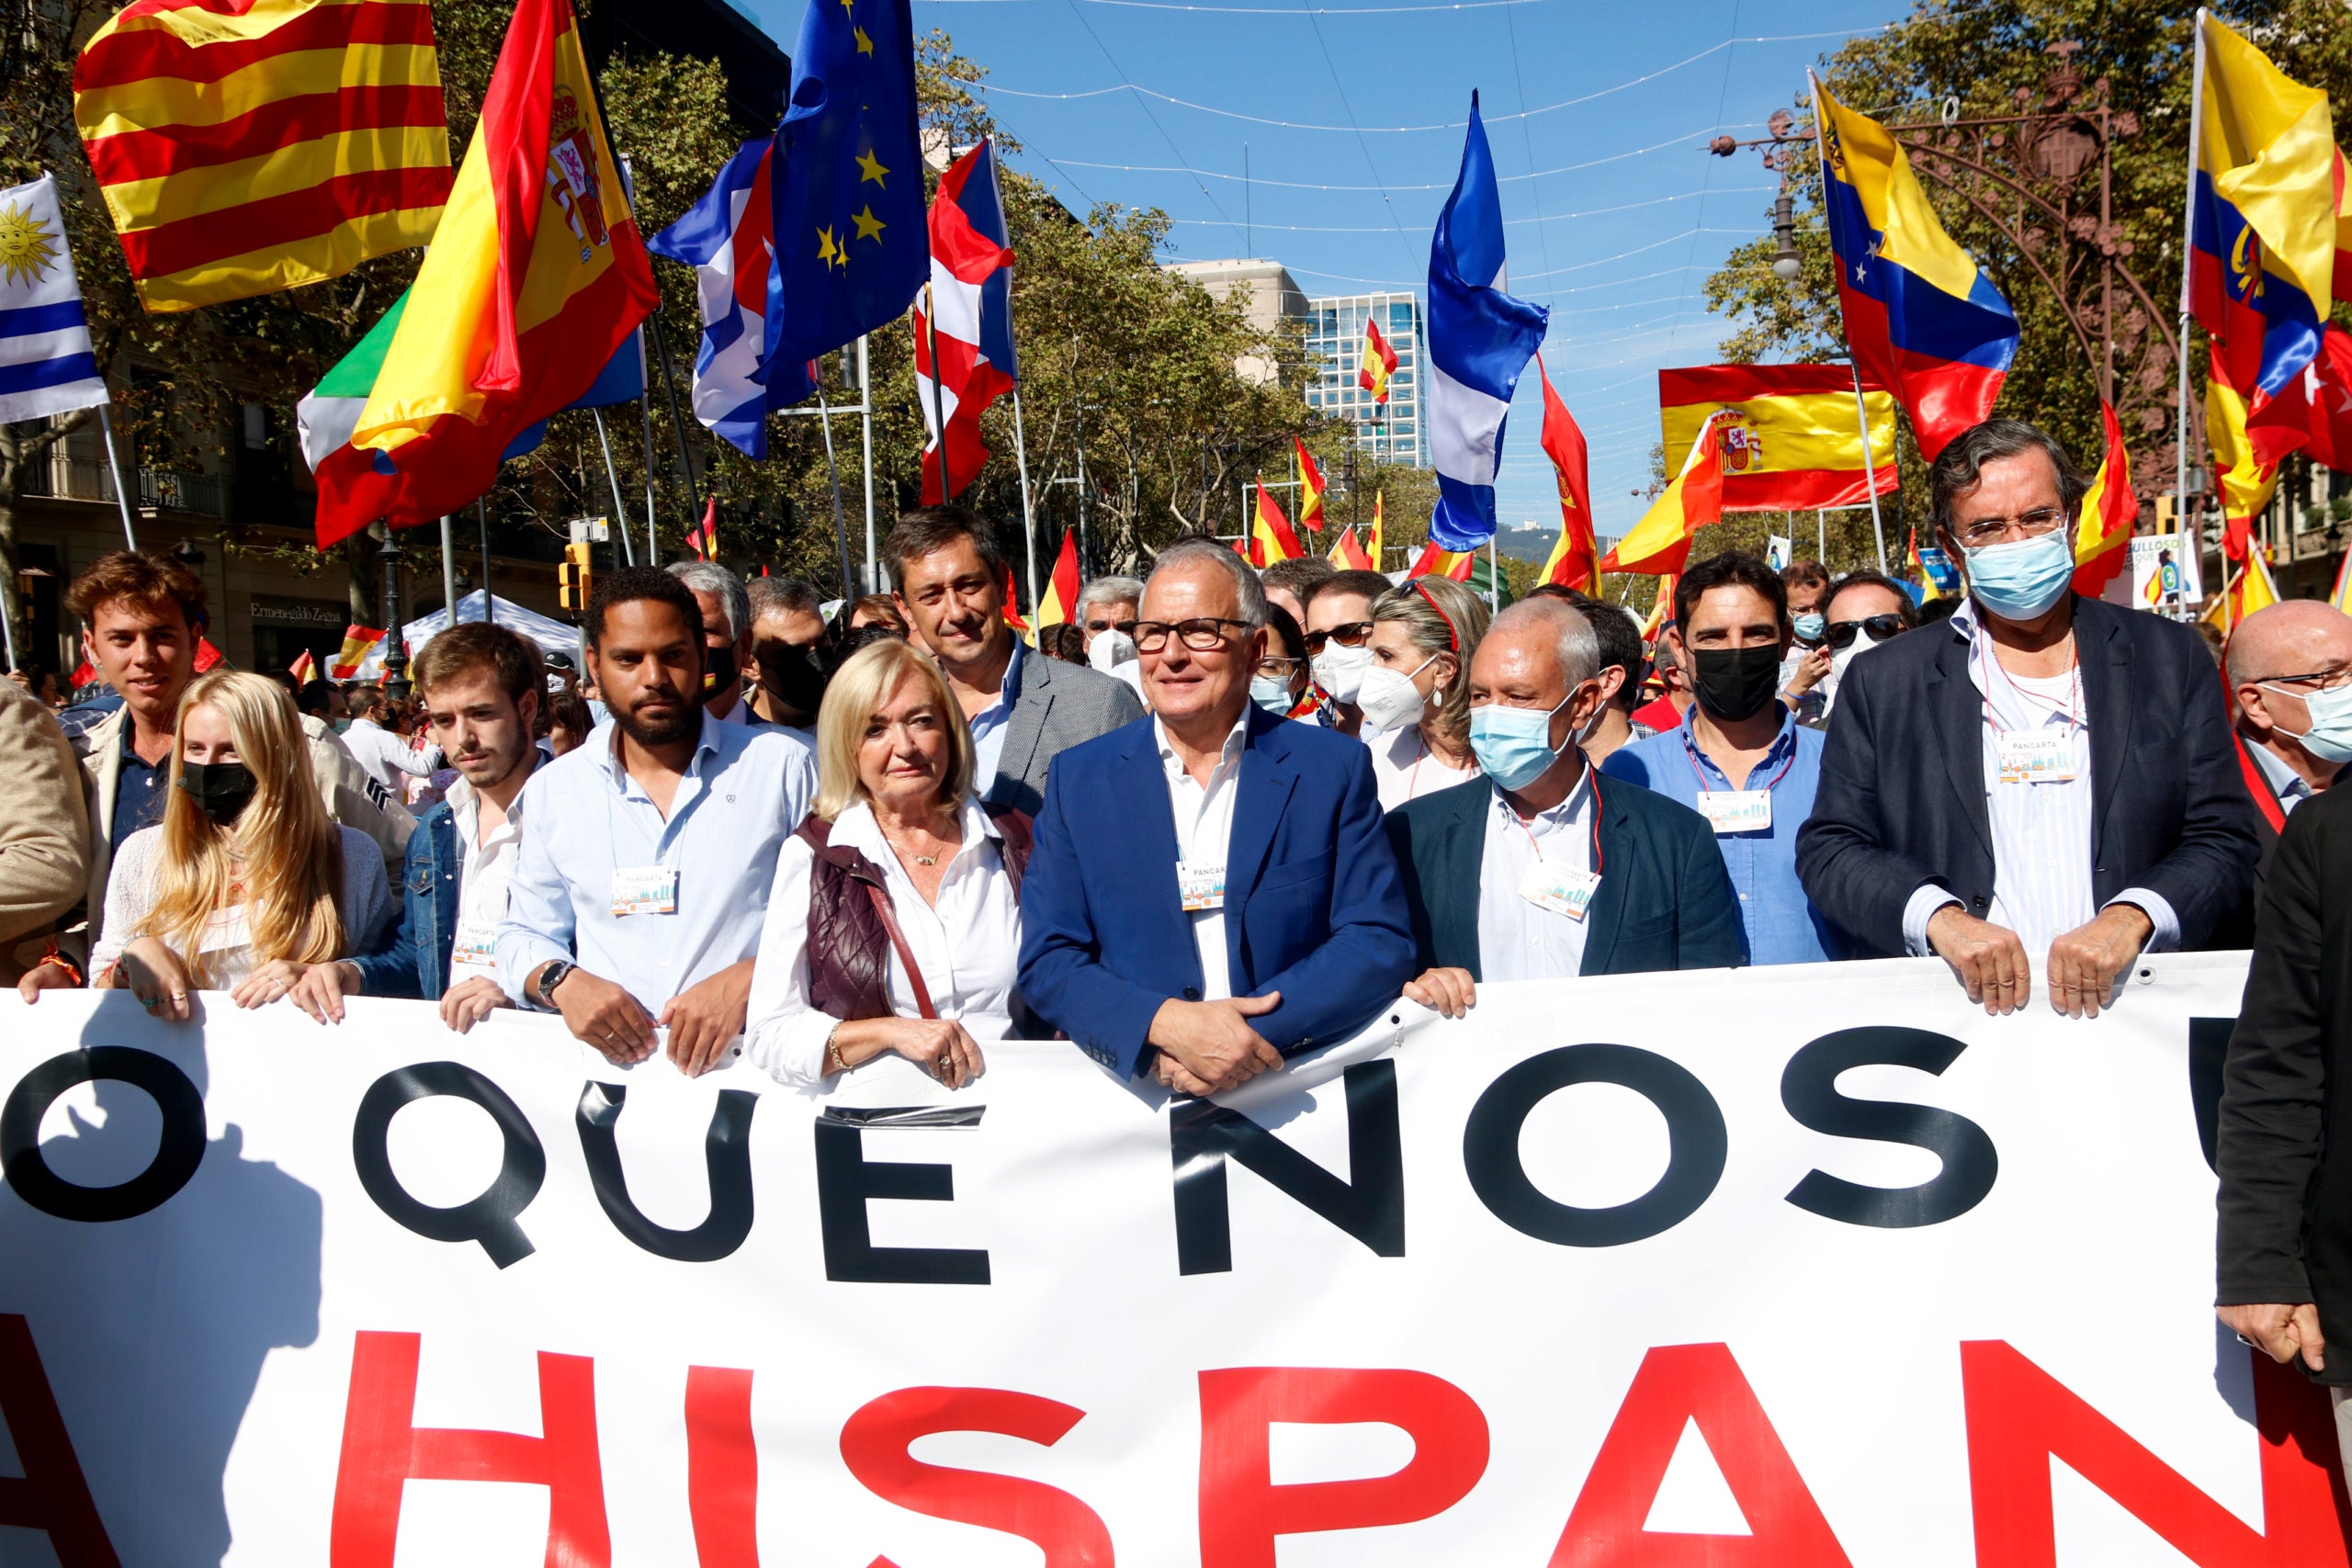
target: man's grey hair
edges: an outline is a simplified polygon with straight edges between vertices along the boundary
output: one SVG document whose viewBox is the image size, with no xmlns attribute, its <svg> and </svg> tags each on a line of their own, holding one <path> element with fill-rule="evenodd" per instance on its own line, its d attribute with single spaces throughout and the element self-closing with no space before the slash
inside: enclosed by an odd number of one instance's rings
<svg viewBox="0 0 2352 1568">
<path fill-rule="evenodd" d="M 1114 575 L 1096 578 L 1086 582 L 1080 592 L 1075 609 L 1076 618 L 1082 624 L 1089 610 L 1092 605 L 1125 603 L 1139 605 L 1145 585 L 1142 581 L 1131 576 Z"/>
<path fill-rule="evenodd" d="M 1254 628 L 1267 625 L 1269 605 L 1265 592 L 1256 571 L 1226 544 L 1201 535 L 1178 539 L 1158 553 L 1150 576 L 1154 579 L 1170 567 L 1207 560 L 1232 577 L 1237 588 L 1239 606 L 1238 617 Z"/>
<path fill-rule="evenodd" d="M 1601 668 L 1599 641 L 1590 621 L 1577 606 L 1546 594 L 1522 601 L 1503 610 L 1487 631 L 1487 638 L 1513 631 L 1522 624 L 1540 623 L 1557 631 L 1556 655 L 1566 686 L 1571 689 L 1598 676 Z"/>
<path fill-rule="evenodd" d="M 746 586 L 752 625 L 772 614 L 822 614 L 822 597 L 813 586 L 802 580 L 787 577 L 763 576 L 750 580 Z"/>
<path fill-rule="evenodd" d="M 738 641 L 751 626 L 752 619 L 750 596 L 741 579 L 731 570 L 718 562 L 695 560 L 673 563 L 666 569 L 691 590 L 710 593 L 718 601 L 726 625 L 726 635 L 730 642 Z"/>
<path fill-rule="evenodd" d="M 2026 422 L 1998 417 L 1982 422 L 1961 434 L 1944 447 L 1929 468 L 1931 525 L 1938 531 L 1951 530 L 1954 500 L 1978 487 L 1984 464 L 2037 451 L 2048 457 L 2055 470 L 2065 523 L 2073 524 L 2089 483 L 2064 447 L 2047 433 Z"/>
</svg>

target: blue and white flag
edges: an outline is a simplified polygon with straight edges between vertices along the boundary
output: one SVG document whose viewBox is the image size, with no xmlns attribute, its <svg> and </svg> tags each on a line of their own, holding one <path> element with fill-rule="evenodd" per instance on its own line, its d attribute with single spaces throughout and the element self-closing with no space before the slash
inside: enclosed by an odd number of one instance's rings
<svg viewBox="0 0 2352 1568">
<path fill-rule="evenodd" d="M 763 136 L 746 143 L 725 164 L 708 193 L 676 221 L 647 243 L 650 253 L 695 266 L 704 334 L 695 370 L 692 401 L 698 421 L 754 458 L 765 458 L 769 390 L 755 378 L 764 353 L 770 289 L 774 287 L 773 221 L 769 188 L 773 142 Z"/>
<path fill-rule="evenodd" d="M 1504 234 L 1494 164 L 1475 92 L 1459 179 L 1438 217 L 1432 246 L 1427 310 L 1427 394 L 1431 452 L 1442 494 L 1430 522 L 1430 538 L 1447 551 L 1466 551 L 1486 544 L 1497 532 L 1496 480 L 1509 406 L 1521 374 L 1544 340 L 1549 310 L 1508 295 Z"/>
<path fill-rule="evenodd" d="M 0 191 L 0 422 L 24 421 L 108 402 L 108 390 L 95 364 L 91 339 L 51 175 L 45 174 L 37 180 Z"/>
</svg>

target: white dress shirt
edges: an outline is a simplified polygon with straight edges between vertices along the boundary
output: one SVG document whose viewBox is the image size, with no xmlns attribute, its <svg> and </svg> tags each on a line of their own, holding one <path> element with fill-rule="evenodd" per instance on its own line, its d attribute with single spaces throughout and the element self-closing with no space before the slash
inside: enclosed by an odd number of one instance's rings
<svg viewBox="0 0 2352 1568">
<path fill-rule="evenodd" d="M 1950 627 L 1971 644 L 1968 672 L 1983 701 L 1982 762 L 1995 863 L 1995 893 L 1984 919 L 2015 932 L 2038 972 L 2054 939 L 2084 925 L 2101 910 L 2093 889 L 2096 810 L 2089 722 L 2078 663 L 2059 677 L 2022 677 L 2000 668 L 1971 599 L 1950 619 Z M 2000 783 L 1999 735 L 2037 730 L 2061 734 L 2072 761 L 2068 780 Z M 2107 903 L 2135 905 L 2154 927 L 2144 951 L 2160 952 L 2178 944 L 2178 919 L 2166 899 L 2150 889 L 2131 886 Z M 1938 909 L 1961 901 L 1932 882 L 1915 889 L 1905 909 L 1905 947 L 1916 956 L 1930 954 L 1926 928 Z"/>
<path fill-rule="evenodd" d="M 1022 933 L 1018 901 L 1004 865 L 1000 831 L 974 797 L 967 797 L 960 813 L 962 844 L 944 873 L 935 905 L 925 902 L 865 801 L 846 808 L 832 825 L 830 842 L 859 851 L 882 872 L 896 918 L 939 1018 L 959 1020 L 977 1042 L 997 1041 L 1009 1033 Z M 797 834 L 784 844 L 763 928 L 749 1006 L 745 1053 L 752 1062 L 786 1085 L 807 1087 L 824 1082 L 826 1044 L 839 1020 L 811 1007 L 807 942 L 815 852 Z M 894 1014 L 910 1018 L 922 1016 L 915 993 L 894 945 L 886 955 L 886 989 Z"/>
<path fill-rule="evenodd" d="M 804 818 L 814 795 L 814 767 L 807 747 L 779 731 L 723 724 L 702 713 L 696 748 L 665 816 L 619 761 L 617 725 L 597 730 L 588 743 L 537 770 L 519 798 L 525 820 L 498 939 L 499 979 L 511 998 L 526 1008 L 539 1005 L 524 984 L 542 963 L 563 958 L 622 987 L 657 1017 L 673 996 L 755 953 L 782 844 Z M 614 897 L 623 871 L 673 873 L 677 879 L 675 912 L 614 914 Z"/>
<path fill-rule="evenodd" d="M 1532 902 L 1519 891 L 1530 869 L 1538 860 L 1586 874 L 1593 871 L 1596 797 L 1589 766 L 1563 802 L 1530 819 L 1521 818 L 1499 788 L 1492 788 L 1480 865 L 1478 919 L 1479 957 L 1483 980 L 1489 982 L 1571 976 L 1580 974 L 1589 919 L 1576 919 Z"/>
<path fill-rule="evenodd" d="M 402 775 L 427 778 L 443 764 L 439 747 L 432 747 L 420 751 L 402 738 L 365 717 L 353 719 L 341 738 L 360 766 L 397 799 L 405 798 L 406 785 Z"/>
<path fill-rule="evenodd" d="M 1247 731 L 1248 713 L 1246 707 L 1224 742 L 1220 757 L 1205 786 L 1194 781 L 1179 757 L 1160 719 L 1153 717 L 1154 735 L 1168 782 L 1180 863 L 1180 886 L 1183 866 L 1201 872 L 1215 870 L 1221 887 L 1233 824 L 1234 799 Z M 1232 995 L 1222 899 L 1216 908 L 1192 910 L 1189 915 L 1203 976 L 1202 1000 L 1227 998 Z"/>
<path fill-rule="evenodd" d="M 1391 733 L 1367 738 L 1380 804 L 1384 811 L 1391 810 L 1417 797 L 1465 783 L 1482 773 L 1474 758 L 1459 770 L 1442 761 L 1429 749 L 1419 724 L 1409 724 Z"/>
<path fill-rule="evenodd" d="M 485 838 L 481 835 L 481 797 L 476 788 L 460 775 L 449 785 L 445 799 L 450 809 L 461 852 L 456 919 L 448 981 L 451 986 L 468 978 L 497 979 L 496 949 L 498 928 L 507 913 L 509 883 L 522 831 L 522 798 L 519 795 L 509 806 L 502 824 Z"/>
</svg>

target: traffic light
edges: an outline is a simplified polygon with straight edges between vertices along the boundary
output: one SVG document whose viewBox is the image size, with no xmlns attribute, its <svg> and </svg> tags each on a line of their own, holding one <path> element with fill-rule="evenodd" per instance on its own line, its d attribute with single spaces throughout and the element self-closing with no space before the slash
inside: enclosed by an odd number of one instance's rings
<svg viewBox="0 0 2352 1568">
<path fill-rule="evenodd" d="M 2155 533 L 2162 534 L 2175 532 L 2177 527 L 2177 512 L 2176 496 L 2170 493 L 2157 495 L 2155 502 L 2156 522 Z"/>
<path fill-rule="evenodd" d="M 560 604 L 564 608 L 583 612 L 590 597 L 593 574 L 589 543 L 567 544 L 564 549 L 565 562 L 559 568 Z"/>
</svg>

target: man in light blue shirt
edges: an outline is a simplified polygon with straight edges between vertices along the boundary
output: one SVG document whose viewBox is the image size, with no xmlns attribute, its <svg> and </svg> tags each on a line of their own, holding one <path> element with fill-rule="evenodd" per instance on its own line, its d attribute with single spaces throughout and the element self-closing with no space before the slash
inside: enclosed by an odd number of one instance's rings
<svg viewBox="0 0 2352 1568">
<path fill-rule="evenodd" d="M 1758 965 L 1820 962 L 1831 957 L 1827 924 L 1815 913 L 1796 875 L 1798 831 L 1812 812 L 1825 739 L 1777 700 L 1781 668 L 1792 634 L 1783 578 L 1758 556 L 1726 551 L 1693 566 L 1676 585 L 1674 642 L 1678 662 L 1692 674 L 1695 698 L 1679 727 L 1621 747 L 1601 764 L 1604 773 L 1649 787 L 1707 818 L 1736 895 L 1751 963 Z"/>
<path fill-rule="evenodd" d="M 519 1006 L 560 1011 L 574 1035 L 624 1066 L 646 1059 L 666 1028 L 670 1058 L 690 1075 L 708 1069 L 744 1027 L 752 972 L 779 852 L 812 803 L 816 777 L 808 748 L 780 729 L 757 730 L 711 718 L 701 702 L 705 634 L 694 592 L 665 570 L 627 567 L 598 578 L 585 618 L 590 670 L 614 716 L 588 743 L 537 771 L 523 795 L 524 832 L 496 943 L 500 983 Z"/>
</svg>

